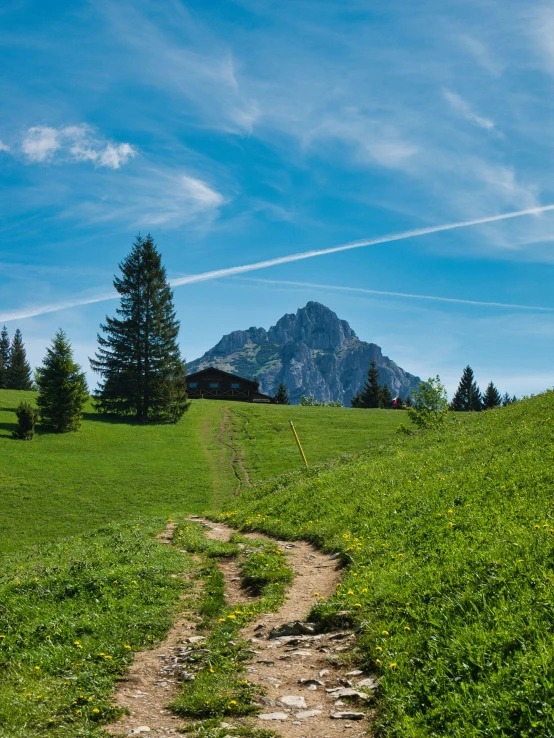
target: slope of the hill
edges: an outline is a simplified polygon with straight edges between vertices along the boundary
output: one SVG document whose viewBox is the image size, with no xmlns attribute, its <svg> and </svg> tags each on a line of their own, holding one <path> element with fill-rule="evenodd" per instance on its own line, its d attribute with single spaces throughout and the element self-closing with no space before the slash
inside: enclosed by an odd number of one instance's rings
<svg viewBox="0 0 554 738">
<path fill-rule="evenodd" d="M 1 390 L 0 398 L 0 552 L 91 530 L 106 522 L 125 520 L 140 514 L 168 516 L 179 511 L 200 512 L 208 505 L 221 503 L 234 490 L 234 479 L 217 437 L 222 415 L 219 403 L 194 403 L 178 425 L 137 425 L 97 414 L 89 406 L 79 432 L 60 434 L 38 433 L 31 442 L 13 440 L 11 434 L 16 422 L 14 409 L 23 398 L 34 403 L 35 393 Z"/>
<path fill-rule="evenodd" d="M 233 449 L 254 481 L 303 466 L 287 421 L 294 419 L 311 463 L 362 450 L 379 439 L 392 437 L 403 411 L 359 410 L 335 408 L 266 406 L 203 400 L 193 401 L 190 410 L 177 425 L 139 425 L 99 415 L 89 407 L 79 432 L 63 434 L 40 433 L 30 442 L 12 440 L 11 434 L 16 422 L 14 409 L 23 398 L 34 402 L 34 394 L 3 390 L 0 396 L 0 553 L 27 545 L 92 530 L 102 523 L 126 520 L 137 515 L 169 515 L 201 512 L 208 507 L 219 507 L 234 491 L 243 466 L 231 464 Z"/>
<path fill-rule="evenodd" d="M 381 383 L 387 382 L 393 394 L 406 396 L 418 388 L 419 378 L 405 371 L 383 353 L 378 345 L 361 341 L 346 321 L 338 319 L 336 314 L 320 303 L 309 302 L 295 314 L 286 314 L 268 331 L 262 328 L 235 331 L 223 337 L 219 343 L 198 359 L 187 364 L 190 373 L 212 366 L 252 379 L 258 377 L 261 392 L 274 395 L 280 382 L 286 384 L 291 403 L 298 403 L 303 395 L 313 395 L 319 401 L 340 401 L 346 406 L 364 383 L 371 359 L 375 360 L 379 369 Z"/>
<path fill-rule="evenodd" d="M 380 676 L 379 721 L 381 735 L 409 738 L 425 736 L 540 738 L 554 735 L 554 479 L 554 392 L 549 392 L 506 408 L 455 419 L 441 432 L 430 432 L 396 441 L 381 450 L 332 463 L 315 470 L 288 475 L 245 491 L 224 518 L 239 526 L 258 529 L 282 537 L 311 539 L 328 550 L 341 550 L 351 567 L 333 599 L 315 608 L 314 616 L 324 621 L 359 620 L 363 662 Z"/>
<path fill-rule="evenodd" d="M 303 463 L 292 434 L 289 421 L 293 421 L 310 465 L 375 447 L 395 438 L 397 428 L 401 423 L 410 424 L 405 411 L 374 409 L 365 409 L 248 404 L 228 403 L 229 423 L 228 439 L 242 459 L 250 481 L 254 483 L 291 471 L 303 468 Z"/>
</svg>

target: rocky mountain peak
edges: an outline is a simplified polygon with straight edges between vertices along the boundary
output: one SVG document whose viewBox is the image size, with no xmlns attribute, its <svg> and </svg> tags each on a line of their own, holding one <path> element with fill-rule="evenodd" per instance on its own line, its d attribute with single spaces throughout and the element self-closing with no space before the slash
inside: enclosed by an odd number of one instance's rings
<svg viewBox="0 0 554 738">
<path fill-rule="evenodd" d="M 302 343 L 312 350 L 335 350 L 345 344 L 349 339 L 356 338 L 356 335 L 347 322 L 339 319 L 335 313 L 321 303 L 310 301 L 305 307 L 297 310 L 296 314 L 287 314 L 280 319 L 274 327 L 270 328 L 268 335 L 269 341 L 283 345 L 290 342 L 297 343 Z"/>
<path fill-rule="evenodd" d="M 250 342 L 257 344 L 267 340 L 267 331 L 263 328 L 252 327 L 246 330 L 237 330 L 223 336 L 216 346 L 211 350 L 213 354 L 223 356 L 234 353 L 242 349 Z"/>
<path fill-rule="evenodd" d="M 189 373 L 213 366 L 249 379 L 258 378 L 262 392 L 274 396 L 280 381 L 286 385 L 291 403 L 298 403 L 303 395 L 314 395 L 315 399 L 326 402 L 332 400 L 350 404 L 350 400 L 364 384 L 370 361 L 375 360 L 379 369 L 381 383 L 386 381 L 394 396 L 399 393 L 404 397 L 418 387 L 419 378 L 406 372 L 385 355 L 376 344 L 361 341 L 346 321 L 340 320 L 332 310 L 317 302 L 308 302 L 306 306 L 284 316 L 269 330 L 253 327 L 246 330 L 238 330 L 224 336 L 219 343 L 198 359 L 186 365 Z"/>
</svg>

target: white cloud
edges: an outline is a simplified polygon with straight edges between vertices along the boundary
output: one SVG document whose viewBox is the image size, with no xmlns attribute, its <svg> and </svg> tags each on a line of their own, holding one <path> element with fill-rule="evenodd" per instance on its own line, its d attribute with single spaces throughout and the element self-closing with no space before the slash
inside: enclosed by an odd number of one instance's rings
<svg viewBox="0 0 554 738">
<path fill-rule="evenodd" d="M 135 148 L 127 143 L 116 144 L 102 139 L 96 136 L 94 130 L 86 124 L 56 128 L 45 126 L 37 126 L 29 128 L 24 135 L 21 144 L 21 150 L 30 163 L 39 163 L 50 162 L 56 157 L 61 160 L 75 163 L 89 161 L 94 162 L 95 166 L 113 169 L 118 169 L 137 153 Z"/>
<path fill-rule="evenodd" d="M 60 138 L 60 132 L 54 128 L 44 126 L 30 127 L 22 140 L 21 149 L 30 162 L 44 162 L 51 159 L 55 153 L 61 147 Z"/>
<path fill-rule="evenodd" d="M 181 184 L 183 192 L 188 195 L 191 199 L 197 203 L 200 208 L 208 208 L 219 207 L 224 201 L 223 196 L 198 179 L 187 175 L 181 175 Z"/>
<path fill-rule="evenodd" d="M 0 139 L 0 152 L 9 152 L 11 148 Z"/>
<path fill-rule="evenodd" d="M 138 174 L 122 174 L 116 183 L 101 179 L 96 184 L 95 189 L 86 200 L 65 211 L 65 217 L 79 217 L 95 223 L 117 221 L 126 222 L 147 229 L 160 225 L 170 228 L 178 227 L 185 223 L 195 224 L 205 229 L 217 216 L 219 207 L 227 201 L 225 197 L 204 180 L 182 171 L 176 172 L 169 168 L 144 166 Z M 124 156 L 125 152 L 120 152 L 119 156 Z"/>
<path fill-rule="evenodd" d="M 119 169 L 121 165 L 126 163 L 128 159 L 135 155 L 136 151 L 129 143 L 115 144 L 108 143 L 103 151 L 100 152 L 98 160 L 99 165 L 114 169 Z"/>
<path fill-rule="evenodd" d="M 443 94 L 453 110 L 466 120 L 481 128 L 490 131 L 495 130 L 495 123 L 491 119 L 481 116 L 474 112 L 469 103 L 456 93 L 448 90 L 445 90 Z"/>
</svg>

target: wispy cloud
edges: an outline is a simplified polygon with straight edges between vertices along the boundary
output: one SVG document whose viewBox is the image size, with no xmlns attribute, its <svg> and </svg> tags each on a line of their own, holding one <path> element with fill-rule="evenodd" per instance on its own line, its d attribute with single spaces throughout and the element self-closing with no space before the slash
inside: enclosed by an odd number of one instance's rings
<svg viewBox="0 0 554 738">
<path fill-rule="evenodd" d="M 78 217 L 95 223 L 122 222 L 145 228 L 160 226 L 174 228 L 186 223 L 194 223 L 204 228 L 216 218 L 220 207 L 227 201 L 225 196 L 201 178 L 182 171 L 145 164 L 138 172 L 122 175 L 121 180 L 116 183 L 110 182 L 98 182 L 97 195 L 93 194 L 85 201 L 65 210 L 65 217 Z"/>
<path fill-rule="evenodd" d="M 489 131 L 495 130 L 495 123 L 491 119 L 481 116 L 475 112 L 467 101 L 458 94 L 448 90 L 445 90 L 443 94 L 445 98 L 450 105 L 452 110 L 468 121 L 479 127 Z"/>
<path fill-rule="evenodd" d="M 372 295 L 394 297 L 427 301 L 439 302 L 481 307 L 505 308 L 537 312 L 554 312 L 554 307 L 548 307 L 536 306 L 490 301 L 481 301 L 411 293 L 405 293 L 393 291 L 387 291 L 345 286 L 281 280 L 272 280 L 245 278 L 245 281 L 249 281 L 257 283 L 299 287 L 306 287 L 315 289 L 367 294 Z"/>
<path fill-rule="evenodd" d="M 9 152 L 11 148 L 0 139 L 0 152 Z"/>
<path fill-rule="evenodd" d="M 302 252 L 259 262 L 214 270 L 198 274 L 188 275 L 171 280 L 172 288 L 236 275 L 271 267 L 331 254 L 413 238 L 420 236 L 491 223 L 529 215 L 536 215 L 554 210 L 554 204 L 553 204 L 482 218 L 390 234 L 377 238 L 360 240 L 329 248 Z M 0 321 L 5 321 L 25 318 L 78 306 L 111 299 L 118 296 L 114 293 L 106 293 L 99 295 L 85 298 L 80 301 L 78 297 L 67 302 L 56 305 L 49 305 L 42 307 L 30 308 L 5 314 L 0 314 Z M 429 297 L 425 299 L 440 299 Z"/>
<path fill-rule="evenodd" d="M 20 149 L 30 163 L 48 163 L 58 159 L 74 163 L 88 161 L 93 162 L 95 166 L 113 169 L 118 169 L 137 153 L 135 148 L 128 143 L 115 143 L 98 137 L 90 126 L 81 123 L 81 125 L 60 127 L 38 126 L 29 128 L 23 136 Z"/>
</svg>

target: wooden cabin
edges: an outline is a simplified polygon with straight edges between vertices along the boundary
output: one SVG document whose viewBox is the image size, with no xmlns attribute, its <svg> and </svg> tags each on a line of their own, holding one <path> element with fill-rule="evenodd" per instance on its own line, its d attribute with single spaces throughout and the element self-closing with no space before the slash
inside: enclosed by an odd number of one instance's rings
<svg viewBox="0 0 554 738">
<path fill-rule="evenodd" d="M 187 376 L 188 396 L 192 399 L 216 399 L 269 404 L 274 402 L 273 398 L 259 392 L 258 382 L 244 378 L 214 367 L 210 367 L 191 374 Z"/>
</svg>

